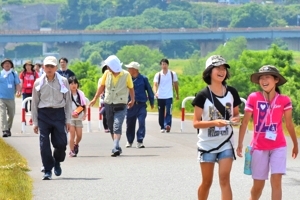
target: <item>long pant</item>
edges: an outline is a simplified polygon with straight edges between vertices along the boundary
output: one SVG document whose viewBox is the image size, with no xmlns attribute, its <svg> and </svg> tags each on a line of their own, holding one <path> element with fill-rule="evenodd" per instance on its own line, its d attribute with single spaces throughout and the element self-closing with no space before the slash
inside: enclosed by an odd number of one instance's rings
<svg viewBox="0 0 300 200">
<path fill-rule="evenodd" d="M 67 133 L 65 125 L 65 115 L 64 108 L 38 108 L 38 125 L 40 132 L 40 151 L 43 165 L 45 169 L 51 171 L 54 166 L 55 162 L 63 162 L 65 158 L 66 154 L 67 138 Z M 50 134 L 51 136 L 51 142 L 54 148 L 53 157 L 50 144 Z"/>
<path fill-rule="evenodd" d="M 8 99 L 0 99 L 0 109 L 1 125 L 2 131 L 6 131 L 11 129 L 13 123 L 13 119 L 15 114 L 15 101 L 13 98 L 12 100 Z"/>
<path fill-rule="evenodd" d="M 161 128 L 161 129 L 165 129 L 165 128 L 168 124 L 171 128 L 172 122 L 172 108 L 173 98 L 168 98 L 170 99 L 158 99 L 158 105 L 159 119 L 158 117 L 159 124 Z"/>
<path fill-rule="evenodd" d="M 107 124 L 111 134 L 122 134 L 122 126 L 124 119 L 126 115 L 127 105 L 125 104 L 105 104 L 105 109 L 107 120 Z"/>
<path fill-rule="evenodd" d="M 103 115 L 103 126 L 105 130 L 108 129 L 107 120 L 106 113 L 104 110 L 102 117 Z"/>
<path fill-rule="evenodd" d="M 146 103 L 142 103 L 140 104 L 136 104 L 131 108 L 127 110 L 127 116 L 126 121 L 127 127 L 126 131 L 127 141 L 131 144 L 132 144 L 135 138 L 135 134 L 136 122 L 138 119 L 139 126 L 136 133 L 137 137 L 137 142 L 139 143 L 143 143 L 143 140 L 145 136 L 146 130 L 145 125 L 145 121 L 147 114 L 147 109 L 146 111 L 147 106 Z"/>
<path fill-rule="evenodd" d="M 31 100 L 29 101 L 30 107 L 28 111 L 28 105 L 27 107 L 28 103 L 27 101 L 25 104 L 25 110 L 26 112 L 31 111 Z M 32 97 L 32 94 L 26 93 L 22 93 L 23 100 L 28 97 Z"/>
</svg>

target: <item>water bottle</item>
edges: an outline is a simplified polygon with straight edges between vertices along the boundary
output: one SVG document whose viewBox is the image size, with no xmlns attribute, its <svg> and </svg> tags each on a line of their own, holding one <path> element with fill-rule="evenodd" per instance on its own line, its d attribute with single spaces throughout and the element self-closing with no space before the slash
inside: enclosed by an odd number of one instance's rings
<svg viewBox="0 0 300 200">
<path fill-rule="evenodd" d="M 244 170 L 244 174 L 248 175 L 252 175 L 251 164 L 252 157 L 251 153 L 253 152 L 251 152 L 252 148 L 251 146 L 247 146 L 245 150 L 245 157 Z"/>
</svg>

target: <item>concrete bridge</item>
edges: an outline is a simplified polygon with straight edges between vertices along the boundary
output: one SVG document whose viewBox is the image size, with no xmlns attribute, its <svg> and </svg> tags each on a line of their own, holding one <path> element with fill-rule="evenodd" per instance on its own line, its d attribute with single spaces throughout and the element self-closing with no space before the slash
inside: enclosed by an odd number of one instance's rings
<svg viewBox="0 0 300 200">
<path fill-rule="evenodd" d="M 230 39 L 241 36 L 245 37 L 248 41 L 249 49 L 266 49 L 271 44 L 273 39 L 280 38 L 286 41 L 290 49 L 300 51 L 300 27 L 265 28 L 252 28 L 237 28 L 229 29 L 225 28 L 205 29 L 187 29 L 183 28 L 177 29 L 173 29 L 131 30 L 132 29 L 124 30 L 72 30 L 26 31 L 0 31 L 0 44 L 11 43 L 41 42 L 46 43 L 57 43 L 62 52 L 67 51 L 74 52 L 74 49 L 79 49 L 82 43 L 87 42 L 110 41 L 141 41 L 150 42 L 152 46 L 159 46 L 160 42 L 166 40 L 194 40 L 198 42 L 201 50 L 202 55 L 206 55 L 209 51 L 213 51 L 216 47 Z"/>
</svg>

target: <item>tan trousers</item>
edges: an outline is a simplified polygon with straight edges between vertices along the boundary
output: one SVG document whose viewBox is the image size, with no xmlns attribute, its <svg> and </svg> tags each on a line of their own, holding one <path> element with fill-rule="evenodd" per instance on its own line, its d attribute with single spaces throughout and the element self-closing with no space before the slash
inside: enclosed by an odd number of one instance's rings
<svg viewBox="0 0 300 200">
<path fill-rule="evenodd" d="M 4 99 L 0 99 L 0 109 L 1 125 L 2 131 L 10 130 L 12 126 L 13 122 L 13 120 L 15 113 L 15 100 Z"/>
</svg>

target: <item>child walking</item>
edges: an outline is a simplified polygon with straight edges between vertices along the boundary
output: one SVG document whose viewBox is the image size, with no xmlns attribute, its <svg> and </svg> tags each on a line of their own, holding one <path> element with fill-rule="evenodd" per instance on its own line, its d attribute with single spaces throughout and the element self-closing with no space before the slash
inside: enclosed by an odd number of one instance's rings
<svg viewBox="0 0 300 200">
<path fill-rule="evenodd" d="M 248 97 L 245 108 L 245 112 L 242 124 L 239 131 L 239 141 L 237 149 L 237 156 L 242 157 L 243 142 L 247 126 L 250 119 L 252 116 L 254 132 L 252 139 L 252 158 L 251 165 L 253 184 L 251 191 L 251 200 L 258 200 L 262 193 L 265 183 L 268 178 L 269 170 L 271 173 L 271 181 L 272 193 L 271 200 L 282 200 L 282 191 L 281 187 L 282 183 L 282 175 L 286 173 L 287 146 L 282 127 L 282 118 L 284 118 L 285 123 L 294 145 L 292 152 L 292 157 L 296 158 L 298 151 L 298 146 L 292 118 L 292 104 L 290 98 L 287 96 L 280 94 L 279 86 L 280 86 L 286 83 L 286 79 L 281 75 L 276 67 L 270 65 L 266 65 L 261 67 L 258 72 L 251 75 L 251 83 L 259 84 L 262 89 L 262 92 L 259 91 L 251 93 Z"/>
<path fill-rule="evenodd" d="M 232 141 L 233 129 L 231 125 L 235 125 L 240 122 L 239 115 L 239 110 L 238 106 L 242 103 L 238 94 L 235 88 L 226 85 L 226 81 L 229 77 L 228 69 L 230 68 L 225 59 L 219 55 L 213 55 L 206 60 L 206 67 L 203 73 L 203 79 L 207 84 L 208 86 L 199 92 L 192 103 L 194 107 L 194 117 L 193 122 L 194 128 L 200 129 L 198 136 L 199 139 L 197 144 L 198 148 L 198 160 L 200 163 L 200 167 L 202 178 L 202 182 L 198 190 L 198 200 L 204 200 L 208 199 L 209 192 L 213 178 L 214 167 L 216 162 L 219 164 L 219 181 L 222 195 L 222 199 L 232 200 L 232 192 L 230 184 L 230 174 L 233 161 L 235 157 Z"/>
<path fill-rule="evenodd" d="M 73 76 L 68 79 L 70 87 L 71 92 L 72 104 L 72 114 L 70 131 L 70 138 L 69 142 L 70 150 L 69 156 L 72 157 L 76 157 L 79 151 L 79 142 L 81 141 L 82 137 L 82 130 L 83 126 L 82 121 L 85 120 L 86 116 L 86 102 L 84 93 L 80 90 L 78 89 L 79 87 L 79 83 L 75 76 Z"/>
</svg>

